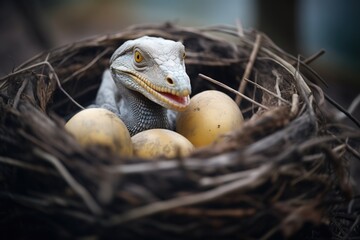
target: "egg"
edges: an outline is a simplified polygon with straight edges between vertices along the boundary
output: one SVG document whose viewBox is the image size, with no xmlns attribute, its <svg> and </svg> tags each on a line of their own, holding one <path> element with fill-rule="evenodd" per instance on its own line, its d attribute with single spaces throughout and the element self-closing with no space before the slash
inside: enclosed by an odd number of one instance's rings
<svg viewBox="0 0 360 240">
<path fill-rule="evenodd" d="M 133 150 L 130 134 L 126 126 L 118 116 L 108 110 L 100 108 L 90 108 L 81 111 L 74 115 L 65 125 L 65 129 L 74 136 L 79 143 L 84 146 L 97 145 L 108 149 L 112 152 L 120 156 L 132 156 Z"/>
<path fill-rule="evenodd" d="M 182 157 L 186 157 L 193 151 L 194 147 L 189 140 L 177 133 L 166 129 L 149 129 L 141 132 L 133 136 L 132 139 L 134 150 L 134 155 L 142 158 L 149 159 L 162 156 L 166 158 Z"/>
<path fill-rule="evenodd" d="M 200 147 L 208 145 L 214 142 L 220 136 L 233 130 L 241 127 L 244 120 L 241 111 L 235 102 L 227 95 L 219 91 L 211 90 L 203 91 L 192 97 L 189 105 L 186 110 L 178 114 L 176 125 L 176 131 L 185 137 L 196 147 Z"/>
</svg>

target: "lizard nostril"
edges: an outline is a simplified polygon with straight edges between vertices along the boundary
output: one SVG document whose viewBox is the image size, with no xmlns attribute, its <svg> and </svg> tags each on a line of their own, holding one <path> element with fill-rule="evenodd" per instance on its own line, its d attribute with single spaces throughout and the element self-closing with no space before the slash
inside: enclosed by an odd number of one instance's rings
<svg viewBox="0 0 360 240">
<path fill-rule="evenodd" d="M 173 85 L 174 83 L 173 79 L 169 77 L 167 77 L 166 80 L 170 85 Z"/>
</svg>

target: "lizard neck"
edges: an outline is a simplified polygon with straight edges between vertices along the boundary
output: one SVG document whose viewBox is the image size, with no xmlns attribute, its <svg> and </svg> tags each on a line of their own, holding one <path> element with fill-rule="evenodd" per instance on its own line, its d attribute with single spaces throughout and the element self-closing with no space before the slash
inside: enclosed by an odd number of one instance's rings
<svg viewBox="0 0 360 240">
<path fill-rule="evenodd" d="M 159 128 L 164 128 L 169 129 L 171 126 L 170 122 L 167 116 L 167 109 L 151 101 L 141 94 L 137 92 L 123 87 L 121 90 L 121 94 L 123 99 L 122 103 L 120 107 L 120 118 L 123 120 L 129 131 L 131 136 L 135 135 L 137 133 L 148 129 Z"/>
</svg>

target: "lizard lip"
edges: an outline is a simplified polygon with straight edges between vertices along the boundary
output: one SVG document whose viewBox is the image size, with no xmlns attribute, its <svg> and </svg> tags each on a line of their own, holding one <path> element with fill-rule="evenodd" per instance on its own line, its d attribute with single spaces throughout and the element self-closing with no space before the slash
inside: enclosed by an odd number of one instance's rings
<svg viewBox="0 0 360 240">
<path fill-rule="evenodd" d="M 166 108 L 172 109 L 178 111 L 184 111 L 187 106 L 189 105 L 190 101 L 190 90 L 176 91 L 165 88 L 158 87 L 154 85 L 146 78 L 135 72 L 128 70 L 122 69 L 122 72 L 128 74 L 133 77 L 134 80 L 147 92 L 160 101 L 166 106 Z M 114 69 L 115 71 L 119 71 L 120 70 Z"/>
<path fill-rule="evenodd" d="M 162 96 L 162 97 L 167 99 L 168 103 L 172 104 L 178 110 L 182 110 L 186 108 L 189 104 L 190 103 L 190 99 L 189 95 L 183 96 L 178 96 L 170 93 L 164 92 L 160 92 L 155 90 L 158 94 Z"/>
</svg>

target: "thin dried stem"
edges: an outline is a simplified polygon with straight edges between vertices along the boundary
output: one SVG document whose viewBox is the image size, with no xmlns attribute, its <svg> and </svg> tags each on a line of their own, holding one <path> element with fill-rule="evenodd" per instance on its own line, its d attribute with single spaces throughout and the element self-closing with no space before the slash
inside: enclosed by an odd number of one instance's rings
<svg viewBox="0 0 360 240">
<path fill-rule="evenodd" d="M 283 98 L 281 97 L 281 93 L 280 86 L 282 79 L 281 75 L 275 70 L 272 71 L 272 72 L 275 76 L 276 77 L 275 86 L 275 90 L 277 94 L 278 98 L 279 99 Z M 278 100 L 278 105 L 281 106 L 281 102 L 282 101 Z"/>
<path fill-rule="evenodd" d="M 23 162 L 23 161 L 10 158 L 0 156 L 0 162 L 6 164 L 13 166 L 14 166 L 32 171 L 44 174 L 57 175 L 58 175 L 57 173 L 45 167 L 39 166 L 32 164 Z"/>
<path fill-rule="evenodd" d="M 250 76 L 257 54 L 261 45 L 261 41 L 262 35 L 258 33 L 256 36 L 256 38 L 253 49 L 252 51 L 244 73 L 238 90 L 239 93 L 244 94 L 247 83 L 244 79 L 248 79 Z M 236 104 L 239 105 L 241 104 L 242 99 L 242 95 L 237 95 L 235 99 Z"/>
<path fill-rule="evenodd" d="M 50 69 L 54 75 L 56 82 L 59 88 L 73 103 L 81 109 L 86 109 L 81 105 L 68 94 L 62 86 L 60 81 L 54 69 L 50 63 L 46 62 L 46 64 Z"/>
<path fill-rule="evenodd" d="M 112 49 L 109 48 L 107 48 L 99 54 L 91 61 L 88 64 L 81 68 L 76 71 L 62 81 L 62 83 L 66 83 L 67 82 L 79 74 L 83 73 L 84 72 L 92 66 L 100 59 L 104 56 Z"/>
<path fill-rule="evenodd" d="M 52 155 L 49 154 L 37 148 L 34 151 L 38 156 L 51 163 L 59 172 L 63 177 L 65 180 L 80 197 L 81 197 L 92 213 L 98 215 L 102 214 L 102 210 L 86 189 L 76 181 L 73 177 L 63 165 L 59 160 Z"/>
<path fill-rule="evenodd" d="M 244 80 L 250 83 L 259 88 L 263 91 L 278 99 L 283 102 L 288 104 L 290 105 L 293 103 L 291 103 L 285 99 L 281 97 L 269 90 L 257 83 L 249 79 L 247 79 L 245 78 Z"/>
<path fill-rule="evenodd" d="M 238 209 L 239 208 L 229 209 L 210 209 L 192 208 L 189 207 L 185 208 L 178 208 L 170 211 L 173 213 L 179 215 L 187 215 L 193 217 L 199 217 L 203 218 L 204 216 L 209 217 L 230 217 L 237 218 L 237 219 L 250 216 L 255 214 L 256 210 L 256 209 L 252 208 Z"/>
<path fill-rule="evenodd" d="M 200 193 L 194 194 L 165 201 L 161 201 L 147 205 L 147 206 L 136 208 L 125 213 L 121 215 L 112 217 L 107 224 L 110 226 L 114 226 L 120 224 L 125 223 L 129 221 L 148 216 L 168 210 L 191 205 L 207 202 L 222 196 L 236 191 L 238 192 L 245 189 L 252 188 L 261 184 L 266 180 L 266 176 L 272 171 L 269 170 L 275 166 L 272 164 L 266 164 L 256 170 L 259 170 L 255 172 L 247 178 L 243 179 L 223 185 L 212 190 L 207 191 Z"/>
<path fill-rule="evenodd" d="M 309 64 L 320 57 L 324 54 L 325 54 L 325 50 L 323 49 L 320 50 L 320 51 L 314 54 L 307 58 L 303 61 L 304 63 Z"/>
<path fill-rule="evenodd" d="M 244 37 L 244 30 L 241 22 L 240 19 L 236 19 L 236 26 L 239 37 L 242 38 Z"/>
<path fill-rule="evenodd" d="M 37 67 L 42 66 L 47 66 L 53 75 L 60 90 L 77 106 L 81 109 L 86 109 L 82 106 L 67 93 L 63 88 L 59 79 L 56 73 L 56 72 L 52 66 L 48 61 L 44 61 L 44 62 L 37 63 L 32 65 L 18 70 L 8 75 L 1 79 L 0 78 L 0 82 L 4 80 L 17 75 L 26 71 L 28 71 Z M 5 86 L 7 82 L 4 82 L 1 86 L 0 84 L 0 89 Z"/>
<path fill-rule="evenodd" d="M 206 187 L 224 184 L 224 183 L 233 181 L 249 177 L 252 174 L 258 170 L 259 169 L 249 169 L 251 170 L 246 170 L 239 172 L 232 173 L 224 175 L 213 177 L 207 177 L 200 179 L 199 184 L 202 186 Z"/>
<path fill-rule="evenodd" d="M 295 116 L 299 111 L 299 98 L 298 94 L 294 94 L 292 96 L 292 100 L 291 109 L 290 111 L 293 116 Z"/>
<path fill-rule="evenodd" d="M 25 78 L 27 79 L 24 79 L 22 84 L 17 93 L 14 99 L 13 106 L 13 108 L 17 108 L 18 104 L 20 100 L 21 95 L 25 89 L 29 81 L 29 78 Z"/>
<path fill-rule="evenodd" d="M 334 100 L 329 96 L 325 93 L 324 92 L 325 99 L 340 111 L 346 115 L 356 126 L 360 128 L 360 121 L 356 118 L 350 113 Z"/>
<path fill-rule="evenodd" d="M 354 114 L 353 113 L 356 109 L 357 108 L 359 107 L 360 103 L 360 94 L 358 95 L 357 96 L 354 100 L 353 100 L 348 109 L 348 111 L 350 114 Z"/>
<path fill-rule="evenodd" d="M 257 102 L 241 93 L 220 82 L 203 74 L 199 74 L 200 77 L 217 85 L 235 94 L 240 96 L 250 102 L 266 110 L 270 109 L 269 108 L 265 106 L 260 103 Z"/>
<path fill-rule="evenodd" d="M 347 150 L 351 152 L 356 158 L 358 158 L 359 161 L 360 159 L 360 153 L 358 151 L 348 144 L 346 144 L 346 146 Z"/>
</svg>

